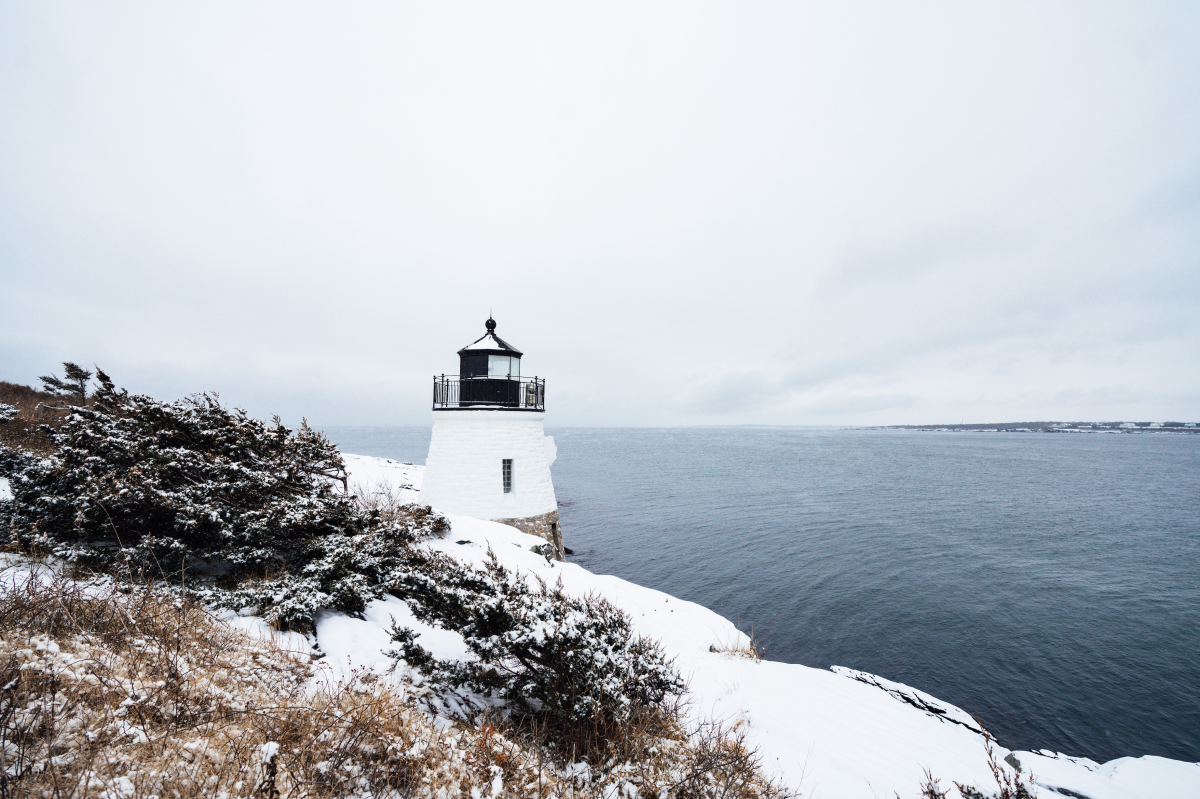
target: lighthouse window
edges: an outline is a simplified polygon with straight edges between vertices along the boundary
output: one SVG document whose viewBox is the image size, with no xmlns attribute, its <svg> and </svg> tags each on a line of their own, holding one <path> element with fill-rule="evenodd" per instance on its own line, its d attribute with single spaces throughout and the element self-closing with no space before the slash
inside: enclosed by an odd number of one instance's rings
<svg viewBox="0 0 1200 799">
<path fill-rule="evenodd" d="M 512 459 L 502 459 L 502 467 L 503 489 L 504 493 L 511 493 L 512 489 Z"/>
<path fill-rule="evenodd" d="M 506 356 L 489 355 L 488 358 L 488 378 L 507 378 L 511 377 L 515 378 L 519 378 L 519 359 Z"/>
<path fill-rule="evenodd" d="M 460 373 L 460 377 L 464 379 L 486 377 L 488 370 L 488 355 L 468 355 L 461 358 Z"/>
</svg>

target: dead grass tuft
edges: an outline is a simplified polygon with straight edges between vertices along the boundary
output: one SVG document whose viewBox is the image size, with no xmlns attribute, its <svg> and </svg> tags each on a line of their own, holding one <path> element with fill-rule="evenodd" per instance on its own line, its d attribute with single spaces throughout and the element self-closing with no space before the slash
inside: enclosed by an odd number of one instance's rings
<svg viewBox="0 0 1200 799">
<path fill-rule="evenodd" d="M 401 488 L 396 488 L 386 481 L 375 484 L 354 484 L 352 493 L 357 502 L 368 510 L 378 511 L 383 521 L 418 529 L 424 527 L 428 519 L 433 519 L 432 531 L 435 536 L 442 537 L 449 531 L 449 524 L 428 506 L 403 501 L 400 497 Z"/>
<path fill-rule="evenodd" d="M 984 793 L 981 789 L 955 781 L 954 785 L 963 799 L 1036 799 L 1035 781 L 1032 774 L 1024 774 L 1018 763 L 1011 772 L 1004 768 L 997 759 L 991 736 L 985 729 L 983 735 L 989 769 L 996 784 L 996 791 L 992 793 Z M 942 789 L 938 778 L 934 777 L 930 770 L 926 768 L 921 786 L 921 799 L 950 799 L 948 789 Z M 976 719 L 982 729 L 982 722 Z"/>
<path fill-rule="evenodd" d="M 709 652 L 728 655 L 758 661 L 762 660 L 765 655 L 765 649 L 752 630 L 744 638 L 738 637 L 731 641 L 710 645 Z M 743 632 L 739 623 L 739 632 Z"/>
</svg>

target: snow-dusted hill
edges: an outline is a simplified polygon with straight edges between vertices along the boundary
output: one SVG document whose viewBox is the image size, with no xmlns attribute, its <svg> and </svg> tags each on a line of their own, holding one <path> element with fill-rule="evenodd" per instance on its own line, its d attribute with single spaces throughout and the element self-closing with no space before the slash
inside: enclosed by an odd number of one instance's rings
<svg viewBox="0 0 1200 799">
<path fill-rule="evenodd" d="M 490 547 L 505 566 L 553 582 L 560 579 L 568 592 L 579 595 L 594 591 L 630 613 L 640 633 L 659 639 L 689 683 L 693 718 L 715 718 L 743 725 L 749 742 L 761 752 L 765 768 L 810 799 L 867 799 L 916 796 L 926 768 L 948 789 L 953 781 L 972 783 L 988 792 L 994 787 L 987 767 L 983 739 L 968 714 L 919 690 L 872 675 L 838 667 L 828 671 L 722 653 L 750 643 L 732 623 L 705 608 L 612 576 L 594 574 L 573 563 L 551 563 L 530 549 L 545 542 L 502 524 L 450 515 L 452 530 L 448 537 L 423 544 L 472 565 L 482 561 Z M 997 757 L 1013 756 L 1036 780 L 1042 796 L 1063 795 L 1096 799 L 1200 799 L 1200 765 L 1156 757 L 1122 758 L 1103 764 L 1053 753 L 1011 752 L 997 746 Z M 388 630 L 393 619 L 422 632 L 419 643 L 441 658 L 466 656 L 463 640 L 452 631 L 429 628 L 416 621 L 403 601 L 390 597 L 370 604 L 362 620 L 327 611 L 317 618 L 317 638 L 325 668 L 335 676 L 366 668 L 386 673 L 393 662 L 382 653 L 392 647 Z M 352 489 L 389 492 L 400 501 L 420 501 L 422 466 L 347 454 Z M 268 633 L 261 619 L 227 613 L 228 622 L 257 634 Z M 305 650 L 310 646 L 300 634 L 273 633 L 289 647 Z M 8 486 L 0 479 L 0 497 Z"/>
<path fill-rule="evenodd" d="M 689 683 L 694 717 L 716 718 L 743 725 L 749 740 L 761 752 L 765 767 L 810 798 L 840 799 L 916 796 L 926 768 L 948 788 L 953 780 L 994 789 L 984 751 L 984 739 L 967 713 L 913 688 L 849 669 L 822 670 L 722 653 L 750 643 L 732 623 L 705 608 L 612 576 L 594 574 L 573 563 L 551 563 L 530 549 L 545 542 L 501 524 L 451 515 L 452 532 L 444 539 L 425 544 L 469 564 L 481 563 L 490 547 L 506 567 L 562 583 L 570 594 L 599 593 L 631 614 L 640 633 L 659 639 Z M 1044 795 L 1059 788 L 1090 799 L 1180 799 L 1200 797 L 1200 765 L 1154 757 L 1124 758 L 1104 764 L 1048 753 L 1017 752 L 1012 755 L 1035 777 Z M 392 663 L 382 652 L 391 648 L 388 631 L 392 618 L 423 633 L 418 642 L 441 657 L 462 656 L 466 649 L 457 633 L 425 627 L 413 618 L 405 602 L 390 598 L 371 604 L 362 620 L 328 612 L 318 619 L 317 636 L 328 668 L 338 673 L 364 667 L 386 671 Z M 406 500 L 419 501 L 422 466 L 347 454 L 351 482 L 370 490 L 393 490 Z M 1001 758 L 1011 753 L 997 746 Z"/>
</svg>

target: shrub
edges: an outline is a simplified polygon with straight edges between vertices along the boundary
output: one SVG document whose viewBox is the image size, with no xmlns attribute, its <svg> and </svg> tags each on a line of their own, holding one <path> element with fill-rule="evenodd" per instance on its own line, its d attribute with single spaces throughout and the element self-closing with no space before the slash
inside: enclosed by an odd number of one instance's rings
<svg viewBox="0 0 1200 799">
<path fill-rule="evenodd" d="M 13 496 L 4 506 L 18 544 L 47 552 L 74 564 L 142 580 L 156 578 L 195 589 L 217 604 L 256 607 L 279 625 L 305 627 L 321 607 L 357 614 L 385 589 L 381 581 L 412 541 L 448 528 L 440 515 L 412 511 L 402 520 L 362 506 L 346 490 L 346 472 L 337 447 L 305 423 L 291 431 L 276 418 L 268 424 L 222 406 L 216 396 L 205 394 L 174 403 L 118 392 L 106 377 L 88 407 L 75 407 L 61 428 L 42 427 L 55 449 L 48 458 L 0 447 L 0 475 L 8 476 Z"/>
<path fill-rule="evenodd" d="M 418 619 L 460 632 L 475 660 L 443 662 L 417 644 L 414 630 L 393 625 L 393 639 L 401 648 L 388 654 L 421 670 L 434 690 L 449 692 L 465 690 L 503 702 L 510 715 L 527 717 L 560 733 L 556 739 L 575 745 L 581 753 L 602 749 L 625 729 L 645 723 L 654 713 L 670 712 L 669 702 L 682 694 L 685 685 L 656 642 L 634 635 L 629 616 L 601 597 L 567 597 L 560 583 L 551 589 L 539 579 L 535 590 L 524 577 L 504 569 L 491 551 L 482 569 L 468 569 L 438 553 L 414 555 L 419 561 L 396 573 L 392 584 L 410 603 Z"/>
</svg>

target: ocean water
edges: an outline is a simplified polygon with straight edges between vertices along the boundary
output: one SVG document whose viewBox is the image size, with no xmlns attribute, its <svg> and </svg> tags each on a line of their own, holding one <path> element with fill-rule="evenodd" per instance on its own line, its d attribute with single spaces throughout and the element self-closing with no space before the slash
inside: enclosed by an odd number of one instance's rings
<svg viewBox="0 0 1200 799">
<path fill-rule="evenodd" d="M 753 632 L 770 658 L 818 667 L 845 665 L 911 685 L 971 711 L 1009 748 L 1054 750 L 1101 760 L 1149 754 L 1200 762 L 1200 436 L 1158 435 L 938 433 L 789 428 L 687 428 L 679 429 L 551 429 L 560 453 L 553 469 L 565 541 L 580 564 L 705 605 Z M 424 463 L 429 428 L 335 428 L 328 431 L 347 451 Z"/>
</svg>

